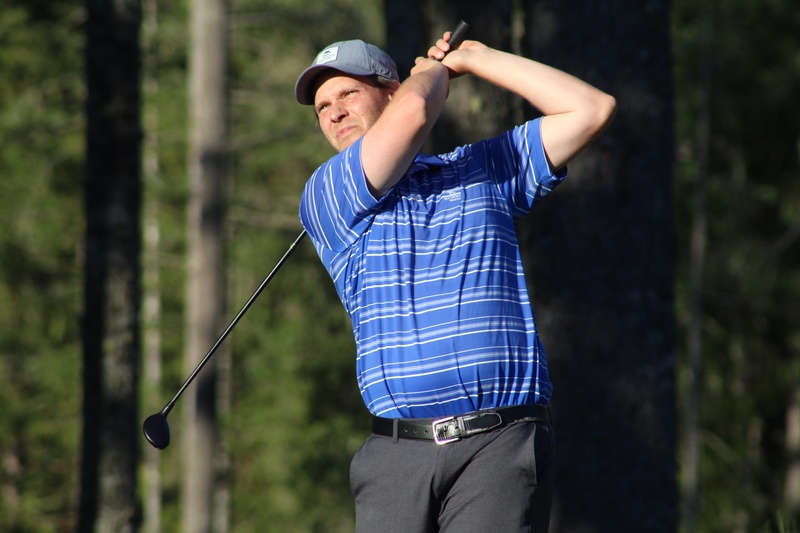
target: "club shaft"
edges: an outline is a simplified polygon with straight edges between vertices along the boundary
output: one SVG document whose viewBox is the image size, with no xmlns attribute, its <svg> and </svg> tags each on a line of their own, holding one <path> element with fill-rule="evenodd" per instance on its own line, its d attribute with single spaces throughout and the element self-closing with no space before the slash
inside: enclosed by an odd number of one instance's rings
<svg viewBox="0 0 800 533">
<path fill-rule="evenodd" d="M 183 384 L 175 395 L 165 406 L 160 413 L 165 416 L 171 411 L 177 401 L 228 335 L 236 325 L 241 318 L 251 306 L 294 250 L 298 244 L 306 236 L 306 231 L 304 228 L 272 270 L 265 278 L 260 285 L 223 332 L 218 339 Z"/>
<path fill-rule="evenodd" d="M 187 388 L 210 359 L 217 349 L 251 306 L 294 250 L 298 244 L 307 234 L 304 228 L 272 270 L 266 277 L 250 298 L 244 305 L 220 336 L 208 352 L 185 381 L 172 399 L 165 405 L 160 414 L 166 417 Z M 457 48 L 463 41 L 470 27 L 467 23 L 461 20 L 452 33 L 449 42 L 453 50 Z"/>
</svg>

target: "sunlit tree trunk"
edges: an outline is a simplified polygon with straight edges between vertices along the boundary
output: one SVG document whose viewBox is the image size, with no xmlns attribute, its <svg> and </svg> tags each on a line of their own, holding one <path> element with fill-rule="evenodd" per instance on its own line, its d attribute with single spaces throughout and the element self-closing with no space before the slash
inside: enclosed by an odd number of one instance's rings
<svg viewBox="0 0 800 533">
<path fill-rule="evenodd" d="M 226 0 L 194 0 L 191 4 L 191 33 L 189 75 L 189 160 L 188 261 L 186 314 L 187 320 L 185 361 L 187 374 L 193 370 L 220 334 L 224 307 L 224 270 L 223 266 L 224 232 L 225 180 L 227 169 L 227 54 L 228 8 Z M 187 533 L 206 533 L 212 531 L 218 446 L 217 373 L 216 360 L 212 359 L 185 393 L 185 433 L 182 437 L 185 458 L 183 492 L 184 496 L 183 527 Z"/>
<path fill-rule="evenodd" d="M 158 209 L 154 206 L 149 206 L 144 222 L 145 228 L 145 253 L 144 280 L 145 286 L 143 320 L 145 397 L 149 412 L 157 412 L 162 406 L 156 403 L 161 396 L 157 394 L 161 380 L 161 339 L 159 327 L 161 312 L 159 262 L 160 231 L 158 225 Z M 145 455 L 145 517 L 144 528 L 147 533 L 161 533 L 161 509 L 162 505 L 160 466 L 160 451 L 148 446 Z"/>
<path fill-rule="evenodd" d="M 138 530 L 140 520 L 137 496 L 137 469 L 142 438 L 137 406 L 139 391 L 140 226 L 141 181 L 140 176 L 141 129 L 140 124 L 140 61 L 139 38 L 141 7 L 138 1 L 88 0 L 86 68 L 88 90 L 86 166 L 84 192 L 86 223 L 83 335 L 83 437 L 79 531 L 119 533 Z"/>
<path fill-rule="evenodd" d="M 159 159 L 158 110 L 154 101 L 158 91 L 156 34 L 158 27 L 158 0 L 144 0 L 143 40 L 144 44 L 143 86 L 145 101 L 143 108 L 145 135 L 143 163 L 145 190 L 143 215 L 144 233 L 144 259 L 143 270 L 144 298 L 143 302 L 144 392 L 145 405 L 148 412 L 156 412 L 160 409 L 161 357 L 161 337 L 160 333 L 161 309 L 160 260 L 159 194 L 160 170 Z M 161 533 L 161 503 L 160 451 L 147 445 L 145 455 L 144 532 L 149 533 Z"/>
</svg>

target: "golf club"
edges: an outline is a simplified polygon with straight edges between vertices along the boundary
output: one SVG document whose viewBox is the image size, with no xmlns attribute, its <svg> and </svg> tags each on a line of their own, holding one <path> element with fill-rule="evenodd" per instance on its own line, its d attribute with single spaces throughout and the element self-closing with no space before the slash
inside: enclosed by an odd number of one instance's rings
<svg viewBox="0 0 800 533">
<path fill-rule="evenodd" d="M 179 398 L 241 318 L 257 298 L 306 234 L 305 228 L 299 235 L 235 317 L 205 356 L 186 380 L 177 393 L 165 406 L 161 411 L 150 416 L 143 423 L 144 436 L 152 446 L 158 449 L 165 449 L 170 443 L 170 432 L 167 417 Z"/>
<path fill-rule="evenodd" d="M 307 231 L 304 229 L 295 240 L 279 261 L 235 317 L 177 392 L 175 396 L 169 401 L 161 411 L 150 416 L 143 422 L 143 431 L 145 437 L 151 445 L 157 449 L 164 449 L 170 444 L 170 431 L 167 417 L 177 401 L 211 357 L 216 350 L 256 299 L 305 235 Z M 462 19 L 452 33 L 449 42 L 451 49 L 457 48 L 461 43 L 470 27 Z"/>
</svg>

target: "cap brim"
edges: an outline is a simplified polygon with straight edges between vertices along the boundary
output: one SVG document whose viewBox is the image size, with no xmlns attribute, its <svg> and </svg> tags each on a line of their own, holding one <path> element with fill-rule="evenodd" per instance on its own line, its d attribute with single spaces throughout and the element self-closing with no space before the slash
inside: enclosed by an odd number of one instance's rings
<svg viewBox="0 0 800 533">
<path fill-rule="evenodd" d="M 313 105 L 315 98 L 314 84 L 317 78 L 326 70 L 336 70 L 348 74 L 359 76 L 369 76 L 374 74 L 371 71 L 350 66 L 346 69 L 328 64 L 321 64 L 308 67 L 299 77 L 295 86 L 295 93 L 297 101 L 301 104 L 306 105 Z"/>
</svg>

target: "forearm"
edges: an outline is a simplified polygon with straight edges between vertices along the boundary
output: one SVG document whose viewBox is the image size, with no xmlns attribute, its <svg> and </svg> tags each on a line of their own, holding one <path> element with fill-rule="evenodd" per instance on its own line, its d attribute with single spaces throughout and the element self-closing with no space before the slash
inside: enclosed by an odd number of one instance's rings
<svg viewBox="0 0 800 533">
<path fill-rule="evenodd" d="M 603 93 L 590 85 L 571 75 L 536 61 L 491 48 L 471 50 L 467 58 L 466 69 L 473 75 L 521 96 L 546 115 L 568 112 L 586 105 L 591 106 Z"/>
</svg>

